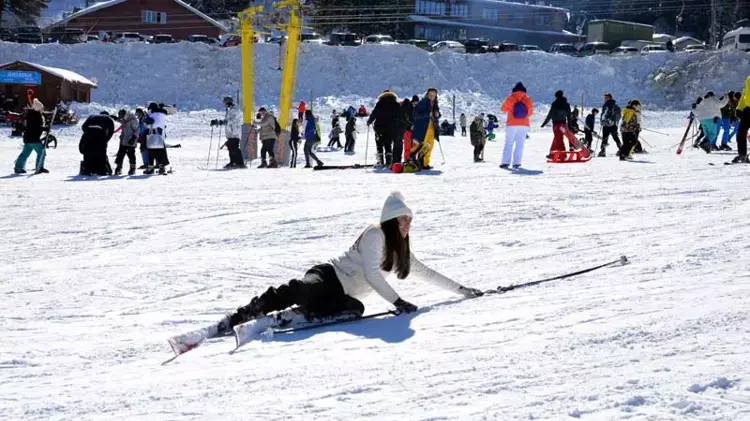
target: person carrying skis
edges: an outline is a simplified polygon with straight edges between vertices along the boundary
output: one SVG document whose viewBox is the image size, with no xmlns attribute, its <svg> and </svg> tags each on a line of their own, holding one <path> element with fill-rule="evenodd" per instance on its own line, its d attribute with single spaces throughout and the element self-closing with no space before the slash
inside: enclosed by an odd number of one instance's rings
<svg viewBox="0 0 750 421">
<path fill-rule="evenodd" d="M 466 136 L 467 134 L 467 118 L 465 114 L 463 113 L 462 112 L 459 118 L 459 122 L 461 129 L 461 136 Z"/>
<path fill-rule="evenodd" d="M 571 118 L 571 108 L 562 90 L 558 90 L 555 94 L 555 100 L 553 101 L 549 112 L 541 127 L 545 127 L 550 120 L 553 122 L 553 129 L 554 137 L 549 152 L 548 158 L 551 159 L 553 152 L 566 150 L 563 137 L 567 138 L 571 147 L 576 148 L 578 147 L 576 139 L 569 129 L 568 124 Z"/>
<path fill-rule="evenodd" d="M 354 153 L 355 140 L 356 124 L 356 118 L 352 116 L 346 116 L 345 136 L 346 140 L 344 150 L 345 153 Z"/>
<path fill-rule="evenodd" d="M 473 154 L 474 156 L 474 162 L 483 162 L 483 152 L 486 142 L 486 130 L 484 126 L 484 122 L 481 116 L 476 116 L 471 124 L 469 129 L 471 146 L 474 146 Z"/>
<path fill-rule="evenodd" d="M 721 110 L 728 102 L 728 97 L 724 96 L 717 98 L 714 92 L 709 91 L 695 108 L 695 117 L 700 123 L 706 138 L 699 146 L 707 152 L 719 150 L 716 144 L 718 136 L 718 132 Z"/>
<path fill-rule="evenodd" d="M 605 157 L 609 138 L 611 135 L 616 144 L 619 152 L 622 146 L 618 133 L 618 126 L 621 116 L 621 109 L 613 98 L 611 93 L 606 93 L 604 96 L 604 103 L 602 107 L 600 121 L 602 128 L 602 140 L 601 149 L 597 157 Z"/>
<path fill-rule="evenodd" d="M 242 168 L 246 168 L 240 147 L 240 142 L 242 127 L 242 114 L 240 109 L 236 105 L 231 95 L 223 97 L 223 103 L 225 107 L 225 120 L 219 122 L 225 126 L 225 134 L 227 139 L 224 145 L 227 147 L 229 158 L 229 163 L 224 166 L 225 169 Z"/>
<path fill-rule="evenodd" d="M 507 114 L 506 127 L 506 136 L 502 160 L 500 168 L 507 168 L 512 164 L 513 168 L 520 168 L 523 155 L 525 140 L 530 128 L 530 118 L 533 113 L 533 103 L 526 93 L 526 87 L 519 81 L 514 87 L 511 94 L 507 97 L 501 107 L 501 110 Z"/>
<path fill-rule="evenodd" d="M 258 111 L 260 118 L 258 125 L 259 138 L 262 144 L 261 153 L 261 163 L 257 168 L 277 168 L 277 164 L 275 158 L 275 143 L 277 139 L 277 133 L 281 131 L 272 112 L 267 111 L 265 107 L 261 107 Z M 266 154 L 268 157 L 268 161 L 266 161 Z"/>
<path fill-rule="evenodd" d="M 154 174 L 156 167 L 158 166 L 158 173 L 162 175 L 166 174 L 166 167 L 169 163 L 165 140 L 166 138 L 166 120 L 167 112 L 164 108 L 163 104 L 158 104 L 151 102 L 147 108 L 148 113 L 144 120 L 147 125 L 146 136 L 146 141 L 149 157 L 150 165 L 143 173 L 149 175 Z"/>
<path fill-rule="evenodd" d="M 405 124 L 402 107 L 398 102 L 396 94 L 389 90 L 385 90 L 378 98 L 377 102 L 367 121 L 368 126 L 374 123 L 374 127 L 377 151 L 377 162 L 376 167 L 380 168 L 385 167 L 392 169 L 393 163 L 401 163 L 401 154 L 403 146 L 402 142 Z"/>
<path fill-rule="evenodd" d="M 412 140 L 411 164 L 416 166 L 422 169 L 429 170 L 433 168 L 430 164 L 432 151 L 435 141 L 439 141 L 439 123 L 440 113 L 438 101 L 438 91 L 434 88 L 429 88 L 422 99 L 415 107 Z"/>
<path fill-rule="evenodd" d="M 26 173 L 25 168 L 26 162 L 32 151 L 36 153 L 36 159 L 35 174 L 50 172 L 44 168 L 45 153 L 41 138 L 42 134 L 46 131 L 49 132 L 50 128 L 45 126 L 43 114 L 44 108 L 43 103 L 36 98 L 32 101 L 31 108 L 27 111 L 26 120 L 26 127 L 23 136 L 23 148 L 16 160 L 14 166 L 14 174 L 21 174 Z"/>
<path fill-rule="evenodd" d="M 87 175 L 85 176 L 98 175 L 103 176 L 112 175 L 112 170 L 107 157 L 107 144 L 113 135 L 115 130 L 113 121 L 108 112 L 104 111 L 97 115 L 93 115 L 88 117 L 82 126 L 83 134 L 79 143 L 79 151 L 83 156 L 83 161 L 81 162 L 80 175 Z"/>
<path fill-rule="evenodd" d="M 484 295 L 481 290 L 464 286 L 426 266 L 411 252 L 409 232 L 413 214 L 401 193 L 393 192 L 387 198 L 380 214 L 380 223 L 370 226 L 363 231 L 350 249 L 342 255 L 324 264 L 317 265 L 308 270 L 302 279 L 293 279 L 279 287 L 271 287 L 263 293 L 255 297 L 246 305 L 227 315 L 217 326 L 219 333 L 231 332 L 234 326 L 295 306 L 308 318 L 320 318 L 344 315 L 362 316 L 366 308 L 360 300 L 374 291 L 386 301 L 396 307 L 397 312 L 408 313 L 416 311 L 418 307 L 402 298 L 385 279 L 388 274 L 394 273 L 398 279 L 403 280 L 415 275 L 434 285 L 467 298 L 472 298 Z"/>
<path fill-rule="evenodd" d="M 641 130 L 641 103 L 637 100 L 631 100 L 622 112 L 622 122 L 620 128 L 622 136 L 622 146 L 618 154 L 621 161 L 632 159 L 631 155 L 638 141 L 638 135 Z"/>
<path fill-rule="evenodd" d="M 120 175 L 122 172 L 122 166 L 125 156 L 127 155 L 130 167 L 127 175 L 134 175 L 136 170 L 136 166 L 135 147 L 137 143 L 139 134 L 139 121 L 133 113 L 121 108 L 118 112 L 119 123 L 121 123 L 120 140 L 120 145 L 115 160 L 116 168 L 113 175 Z"/>
<path fill-rule="evenodd" d="M 750 76 L 748 76 L 745 83 L 744 89 L 739 100 L 736 108 L 739 121 L 739 128 L 737 132 L 737 144 L 738 156 L 733 159 L 731 163 L 750 163 L 747 154 L 747 135 L 750 128 Z"/>
<path fill-rule="evenodd" d="M 597 116 L 600 110 L 593 108 L 590 113 L 590 114 L 586 116 L 584 124 L 584 142 L 585 146 L 590 150 L 593 145 L 593 135 L 595 131 L 596 116 Z"/>
<path fill-rule="evenodd" d="M 291 153 L 290 164 L 290 168 L 296 168 L 297 159 L 298 153 L 298 146 L 300 142 L 299 119 L 294 119 L 291 126 L 289 144 Z"/>
<path fill-rule="evenodd" d="M 316 120 L 311 110 L 306 110 L 305 115 L 306 125 L 304 134 L 305 138 L 304 151 L 306 163 L 305 168 L 311 168 L 310 161 L 311 156 L 315 160 L 317 166 L 322 166 L 323 162 L 317 158 L 313 150 L 318 139 L 316 128 Z"/>
</svg>

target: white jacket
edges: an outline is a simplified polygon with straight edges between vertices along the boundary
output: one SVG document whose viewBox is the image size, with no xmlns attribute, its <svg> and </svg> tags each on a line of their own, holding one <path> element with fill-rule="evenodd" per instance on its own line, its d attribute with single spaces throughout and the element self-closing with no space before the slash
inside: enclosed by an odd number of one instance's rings
<svg viewBox="0 0 750 421">
<path fill-rule="evenodd" d="M 232 138 L 239 139 L 241 138 L 242 120 L 242 115 L 241 110 L 236 106 L 228 108 L 227 112 L 226 121 L 226 126 L 225 131 L 227 140 Z"/>
<path fill-rule="evenodd" d="M 383 232 L 377 224 L 367 228 L 349 251 L 337 258 L 330 261 L 333 266 L 346 294 L 356 298 L 362 298 L 374 290 L 387 301 L 392 303 L 400 297 L 387 282 L 385 277 L 389 274 L 381 270 L 380 266 L 383 259 L 385 237 Z M 411 267 L 410 274 L 414 274 L 431 283 L 444 289 L 457 293 L 461 285 L 426 266 L 411 253 L 410 258 Z"/>
<path fill-rule="evenodd" d="M 728 96 L 725 95 L 722 101 L 715 96 L 703 99 L 700 104 L 697 105 L 694 113 L 696 117 L 699 121 L 721 116 L 721 110 L 728 102 Z"/>
</svg>

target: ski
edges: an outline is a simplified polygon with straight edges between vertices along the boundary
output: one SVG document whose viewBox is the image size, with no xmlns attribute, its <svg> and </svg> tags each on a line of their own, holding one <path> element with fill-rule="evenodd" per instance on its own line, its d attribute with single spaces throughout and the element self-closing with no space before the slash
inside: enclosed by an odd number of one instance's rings
<svg viewBox="0 0 750 421">
<path fill-rule="evenodd" d="M 692 127 L 694 119 L 694 117 L 692 113 L 691 112 L 689 119 L 688 125 L 686 129 L 682 139 L 676 151 L 676 154 L 679 155 L 683 152 L 684 146 L 687 140 L 689 132 Z"/>
<path fill-rule="evenodd" d="M 171 358 L 163 362 L 162 366 L 174 360 L 179 356 L 197 347 L 206 340 L 216 337 L 223 336 L 219 329 L 219 324 L 223 322 L 227 319 L 226 317 L 219 321 L 203 327 L 178 335 L 169 338 L 168 342 L 172 350 L 176 354 Z"/>
<path fill-rule="evenodd" d="M 57 107 L 55 107 L 48 127 L 47 133 L 42 143 L 42 159 L 36 161 L 40 162 L 44 162 L 46 158 L 48 146 L 50 142 L 51 133 L 53 124 L 57 114 Z M 40 166 L 36 165 L 34 174 L 39 174 Z M 55 137 L 55 149 L 57 146 L 57 141 Z M 54 136 L 51 137 L 54 138 Z"/>
<path fill-rule="evenodd" d="M 340 166 L 332 165 L 326 165 L 316 166 L 312 169 L 316 171 L 325 170 L 333 170 L 337 169 L 341 170 L 348 169 L 356 169 L 373 168 L 374 165 L 367 164 L 369 165 L 357 164 L 352 165 L 338 165 Z"/>
</svg>

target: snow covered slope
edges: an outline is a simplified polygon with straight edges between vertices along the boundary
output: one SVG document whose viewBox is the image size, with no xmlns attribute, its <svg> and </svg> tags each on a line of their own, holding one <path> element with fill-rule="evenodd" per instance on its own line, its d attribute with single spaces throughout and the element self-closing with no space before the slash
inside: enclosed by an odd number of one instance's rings
<svg viewBox="0 0 750 421">
<path fill-rule="evenodd" d="M 746 166 L 708 166 L 731 157 L 687 151 L 681 158 L 672 152 L 685 117 L 676 113 L 649 113 L 644 124 L 666 131 L 670 136 L 643 135 L 655 147 L 635 162 L 622 163 L 613 158 L 595 159 L 587 164 L 546 165 L 544 158 L 551 134 L 535 118 L 525 157 L 526 174 L 517 174 L 497 169 L 501 143 L 489 143 L 484 165 L 471 163 L 471 148 L 466 138 L 444 138 L 445 166 L 437 148 L 433 174 L 375 174 L 360 170 L 313 172 L 302 169 L 205 171 L 209 121 L 220 113 L 197 112 L 169 117 L 170 141 L 184 146 L 169 151 L 176 173 L 165 177 L 115 177 L 89 180 L 78 177 L 77 127 L 60 132 L 60 146 L 47 157 L 50 174 L 30 177 L 0 176 L 0 294 L 2 298 L 0 356 L 0 420 L 248 420 L 318 419 L 323 420 L 567 420 L 747 420 L 750 401 L 750 273 L 746 262 L 750 197 Z M 213 340 L 164 367 L 159 363 L 171 356 L 165 338 L 214 320 L 268 287 L 301 275 L 304 270 L 348 248 L 368 222 L 377 220 L 385 195 L 400 188 L 414 209 L 413 250 L 431 266 L 470 286 L 489 288 L 555 275 L 627 255 L 633 264 L 502 295 L 467 301 L 414 280 L 391 280 L 398 293 L 422 308 L 415 314 L 302 333 L 249 343 L 231 356 L 232 340 Z M 7 174 L 21 144 L 0 128 L 0 159 Z M 325 162 L 362 162 L 367 131 L 361 121 L 356 157 L 320 154 Z M 374 296 L 365 302 L 368 313 L 388 309 L 386 303 Z"/>
<path fill-rule="evenodd" d="M 462 109 L 471 108 L 470 102 L 494 102 L 506 96 L 517 81 L 523 80 L 535 102 L 550 103 L 557 89 L 563 89 L 572 101 L 579 104 L 583 93 L 588 106 L 600 106 L 603 92 L 613 92 L 620 100 L 639 98 L 649 109 L 686 109 L 696 96 L 710 89 L 720 92 L 740 89 L 750 69 L 746 53 L 676 54 L 616 58 L 606 57 L 573 58 L 568 56 L 531 53 L 464 55 L 447 52 L 431 54 L 412 46 L 384 46 L 370 45 L 354 48 L 303 44 L 296 100 L 309 98 L 355 96 L 374 98 L 385 88 L 393 89 L 401 98 L 422 93 L 429 87 L 437 87 L 444 95 L 455 93 Z M 49 66 L 68 68 L 90 78 L 97 78 L 100 87 L 93 94 L 94 101 L 102 103 L 142 104 L 152 100 L 178 104 L 182 109 L 195 110 L 221 107 L 220 99 L 227 94 L 234 95 L 239 89 L 239 48 L 221 49 L 201 44 L 181 43 L 170 45 L 32 45 L 3 44 L 0 50 L 0 62 L 26 60 Z M 280 72 L 276 70 L 279 49 L 277 45 L 259 44 L 257 48 L 256 71 L 256 100 L 259 105 L 278 104 Z M 653 76 L 667 72 L 669 82 L 652 82 Z"/>
</svg>

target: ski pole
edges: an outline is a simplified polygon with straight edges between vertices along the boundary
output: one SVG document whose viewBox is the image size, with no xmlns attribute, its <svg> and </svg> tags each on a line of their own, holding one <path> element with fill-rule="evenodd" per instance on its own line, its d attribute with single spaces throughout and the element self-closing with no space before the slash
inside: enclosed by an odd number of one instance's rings
<svg viewBox="0 0 750 421">
<path fill-rule="evenodd" d="M 665 136 L 669 136 L 670 135 L 662 132 L 661 132 L 645 128 L 643 128 L 641 129 L 647 131 L 651 132 Z"/>
<path fill-rule="evenodd" d="M 366 167 L 367 163 L 368 151 L 369 143 L 370 131 L 370 127 L 368 124 L 367 129 L 366 142 L 365 159 L 364 164 Z"/>
<path fill-rule="evenodd" d="M 642 142 L 646 143 L 649 147 L 654 148 L 654 146 L 645 140 L 643 137 L 639 136 L 639 138 Z"/>
<path fill-rule="evenodd" d="M 218 169 L 219 156 L 221 148 L 220 149 L 221 144 L 222 130 L 222 126 L 220 125 L 219 127 L 217 143 L 217 151 L 215 163 L 215 169 Z"/>
<path fill-rule="evenodd" d="M 443 160 L 442 165 L 445 165 L 446 162 L 441 143 L 438 139 L 437 142 L 439 146 L 440 152 L 441 150 L 441 155 Z"/>
<path fill-rule="evenodd" d="M 214 129 L 214 127 L 212 124 L 211 129 L 210 140 L 208 153 L 207 160 L 206 168 L 208 171 L 208 167 L 210 163 L 210 156 L 212 149 L 212 141 Z"/>
</svg>

